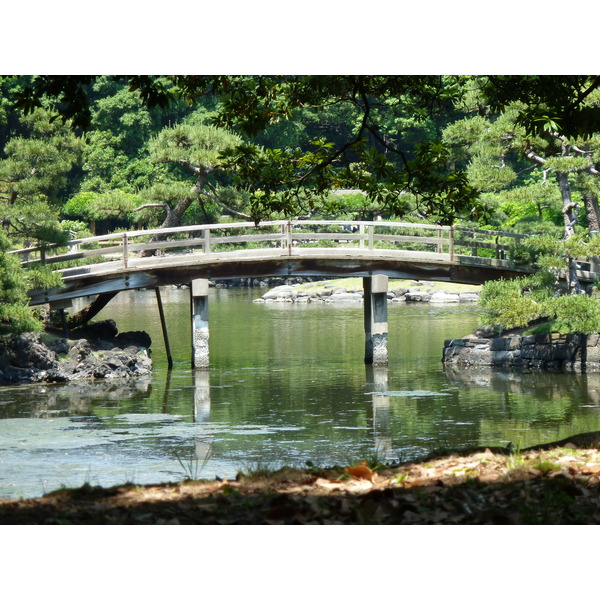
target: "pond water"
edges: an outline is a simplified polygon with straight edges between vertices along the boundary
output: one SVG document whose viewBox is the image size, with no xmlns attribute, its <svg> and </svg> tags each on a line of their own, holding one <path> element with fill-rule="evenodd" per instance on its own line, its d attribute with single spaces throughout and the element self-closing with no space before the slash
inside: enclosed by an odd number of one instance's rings
<svg viewBox="0 0 600 600">
<path fill-rule="evenodd" d="M 191 346 L 189 291 L 171 288 L 162 292 L 174 362 L 174 370 L 168 371 L 154 291 L 123 292 L 97 318 L 114 318 L 120 331 L 145 330 L 152 336 L 153 376 L 147 380 L 25 386 L 3 389 L 0 398 L 0 497 L 35 497 L 63 486 L 179 481 L 187 477 L 232 478 L 240 471 L 291 466 L 348 464 L 377 456 L 382 462 L 414 459 L 440 448 L 513 445 L 520 448 L 587 431 L 600 430 L 600 378 L 591 375 L 533 374 L 528 375 L 445 372 L 440 361 L 444 339 L 462 336 L 477 328 L 478 308 L 473 305 L 392 304 L 389 308 L 389 368 L 375 369 L 363 365 L 364 342 L 362 305 L 252 303 L 262 292 L 256 289 L 212 289 L 209 296 L 211 369 L 204 373 L 190 370 Z"/>
</svg>

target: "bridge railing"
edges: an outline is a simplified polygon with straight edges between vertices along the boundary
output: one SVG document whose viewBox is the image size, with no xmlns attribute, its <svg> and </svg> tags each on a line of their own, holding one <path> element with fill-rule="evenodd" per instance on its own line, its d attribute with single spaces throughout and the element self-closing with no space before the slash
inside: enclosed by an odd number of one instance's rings
<svg viewBox="0 0 600 600">
<path fill-rule="evenodd" d="M 115 261 L 122 261 L 125 267 L 142 253 L 201 252 L 205 254 L 243 248 L 280 248 L 292 255 L 294 247 L 352 247 L 371 251 L 408 250 L 447 254 L 451 261 L 456 256 L 476 256 L 505 259 L 511 248 L 526 236 L 505 232 L 414 223 L 375 221 L 283 220 L 262 222 L 257 225 L 252 222 L 238 222 L 122 232 L 72 240 L 65 246 L 51 245 L 32 247 L 11 252 L 22 257 L 23 265 L 47 264 L 68 267 L 74 264 Z M 154 235 L 161 235 L 160 241 L 150 241 Z"/>
<path fill-rule="evenodd" d="M 460 254 L 464 255 L 479 256 L 498 259 L 508 259 L 509 251 L 529 236 L 515 233 L 471 228 L 464 228 L 458 227 L 454 229 L 454 243 L 455 247 L 468 249 Z"/>
<path fill-rule="evenodd" d="M 310 221 L 291 221 L 289 243 L 293 245 L 303 244 L 326 245 L 328 241 L 333 245 L 344 244 L 370 250 L 399 249 L 407 249 L 450 253 L 453 246 L 453 228 L 426 224 L 374 221 Z"/>
</svg>

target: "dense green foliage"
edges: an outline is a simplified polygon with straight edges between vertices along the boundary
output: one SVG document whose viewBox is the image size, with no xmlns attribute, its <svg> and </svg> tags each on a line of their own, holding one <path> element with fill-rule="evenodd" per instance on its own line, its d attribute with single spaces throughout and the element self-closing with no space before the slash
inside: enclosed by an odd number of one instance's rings
<svg viewBox="0 0 600 600">
<path fill-rule="evenodd" d="M 152 227 L 215 222 L 223 217 L 259 220 L 282 217 L 394 218 L 505 229 L 539 235 L 538 240 L 574 238 L 560 248 L 521 246 L 512 251 L 512 260 L 554 270 L 558 256 L 572 273 L 579 246 L 578 230 L 600 230 L 600 212 L 597 208 L 600 137 L 600 77 L 583 76 L 344 76 L 9 76 L 0 78 L 0 197 L 6 241 L 14 248 L 40 243 L 60 243 L 89 231 L 99 234 L 127 226 Z M 503 328 L 541 313 L 529 294 L 491 285 L 485 295 L 511 298 L 511 313 L 489 311 Z M 13 273 L 27 289 L 28 276 L 14 266 Z"/>
<path fill-rule="evenodd" d="M 552 279 L 542 282 L 539 277 L 524 277 L 519 279 L 488 282 L 484 286 L 480 301 L 484 311 L 481 324 L 494 327 L 500 331 L 516 328 L 525 328 L 535 320 L 544 320 L 544 324 L 529 329 L 529 333 L 574 333 L 589 334 L 600 331 L 600 304 L 597 298 L 584 294 L 554 295 L 554 288 Z"/>
<path fill-rule="evenodd" d="M 40 267 L 26 271 L 20 268 L 20 261 L 18 257 L 7 253 L 12 245 L 5 234 L 0 228 L 0 333 L 10 332 L 39 331 L 42 327 L 41 322 L 28 307 L 27 290 L 31 288 L 50 287 L 59 285 L 61 277 L 57 274 L 53 274 L 44 268 Z"/>
<path fill-rule="evenodd" d="M 482 324 L 495 327 L 499 330 L 527 327 L 532 321 L 547 320 L 546 324 L 536 331 L 565 333 L 569 332 L 587 334 L 600 330 L 600 304 L 595 294 L 575 293 L 559 285 L 558 275 L 570 259 L 577 257 L 596 256 L 600 255 L 600 241 L 598 237 L 574 236 L 566 240 L 561 240 L 549 235 L 531 237 L 518 247 L 514 257 L 522 264 L 534 265 L 538 268 L 535 274 L 511 280 L 488 281 L 483 287 L 479 302 L 483 308 Z"/>
</svg>

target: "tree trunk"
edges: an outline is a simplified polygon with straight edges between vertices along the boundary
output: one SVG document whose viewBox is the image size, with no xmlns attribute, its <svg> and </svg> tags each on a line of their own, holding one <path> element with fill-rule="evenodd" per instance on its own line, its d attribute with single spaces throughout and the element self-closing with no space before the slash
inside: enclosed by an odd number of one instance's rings
<svg viewBox="0 0 600 600">
<path fill-rule="evenodd" d="M 167 208 L 167 216 L 159 228 L 171 228 L 180 226 L 181 222 L 181 218 L 183 214 L 191 204 L 195 198 L 190 197 L 179 202 L 174 209 Z M 150 243 L 153 243 L 167 240 L 171 234 L 167 233 L 160 233 L 155 235 L 150 239 Z M 154 256 L 156 252 L 155 248 L 148 250 L 144 250 L 140 253 L 140 257 Z"/>
<path fill-rule="evenodd" d="M 167 205 L 165 205 L 166 213 L 166 217 L 160 227 L 165 228 L 178 227 L 181 223 L 181 219 L 184 213 L 196 198 L 191 194 L 182 200 L 172 209 Z M 197 180 L 194 186 L 193 191 L 197 192 L 199 197 L 208 180 L 207 174 L 199 171 Z M 159 234 L 154 234 L 149 243 L 164 241 L 172 234 Z M 157 250 L 145 250 L 140 253 L 140 257 L 154 256 Z"/>
<path fill-rule="evenodd" d="M 577 223 L 580 205 L 572 202 L 571 190 L 569 185 L 567 172 L 557 172 L 557 179 L 562 197 L 565 234 L 565 240 L 571 238 L 575 233 L 575 224 Z M 574 258 L 568 258 L 567 281 L 569 293 L 574 294 L 582 294 L 584 291 L 580 283 L 576 273 L 578 266 Z"/>
<path fill-rule="evenodd" d="M 572 202 L 572 196 L 567 172 L 557 172 L 556 178 L 558 182 L 563 204 L 563 212 L 565 235 L 565 239 L 569 238 L 575 233 L 574 226 L 577 220 L 577 215 L 576 210 L 579 206 Z"/>
<path fill-rule="evenodd" d="M 86 323 L 99 313 L 118 293 L 118 292 L 108 292 L 100 294 L 86 307 L 77 313 L 68 318 L 67 323 L 69 328 L 75 328 L 83 325 Z"/>
<path fill-rule="evenodd" d="M 591 193 L 589 193 L 582 196 L 586 210 L 588 221 L 588 229 L 590 233 L 595 232 L 600 234 L 600 209 L 598 203 L 598 199 L 596 195 Z"/>
</svg>

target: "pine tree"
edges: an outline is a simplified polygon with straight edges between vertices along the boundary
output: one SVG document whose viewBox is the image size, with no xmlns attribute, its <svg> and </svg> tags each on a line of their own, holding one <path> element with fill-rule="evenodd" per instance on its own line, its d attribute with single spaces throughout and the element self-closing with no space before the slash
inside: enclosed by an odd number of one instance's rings
<svg viewBox="0 0 600 600">
<path fill-rule="evenodd" d="M 165 194 L 164 185 L 159 185 L 144 193 L 151 201 L 160 198 L 161 202 L 154 201 L 141 205 L 137 211 L 152 208 L 162 208 L 166 214 L 161 224 L 163 228 L 179 226 L 186 211 L 195 200 L 202 205 L 215 205 L 220 209 L 239 217 L 250 219 L 251 217 L 223 203 L 220 199 L 218 188 L 210 181 L 218 172 L 222 164 L 221 152 L 234 147 L 242 142 L 239 137 L 221 128 L 200 124 L 182 124 L 171 127 L 166 127 L 150 141 L 150 158 L 155 163 L 168 163 L 176 166 L 175 175 L 190 173 L 190 184 L 183 186 L 181 180 L 174 186 L 173 192 Z M 159 233 L 152 241 L 164 239 Z"/>
</svg>

